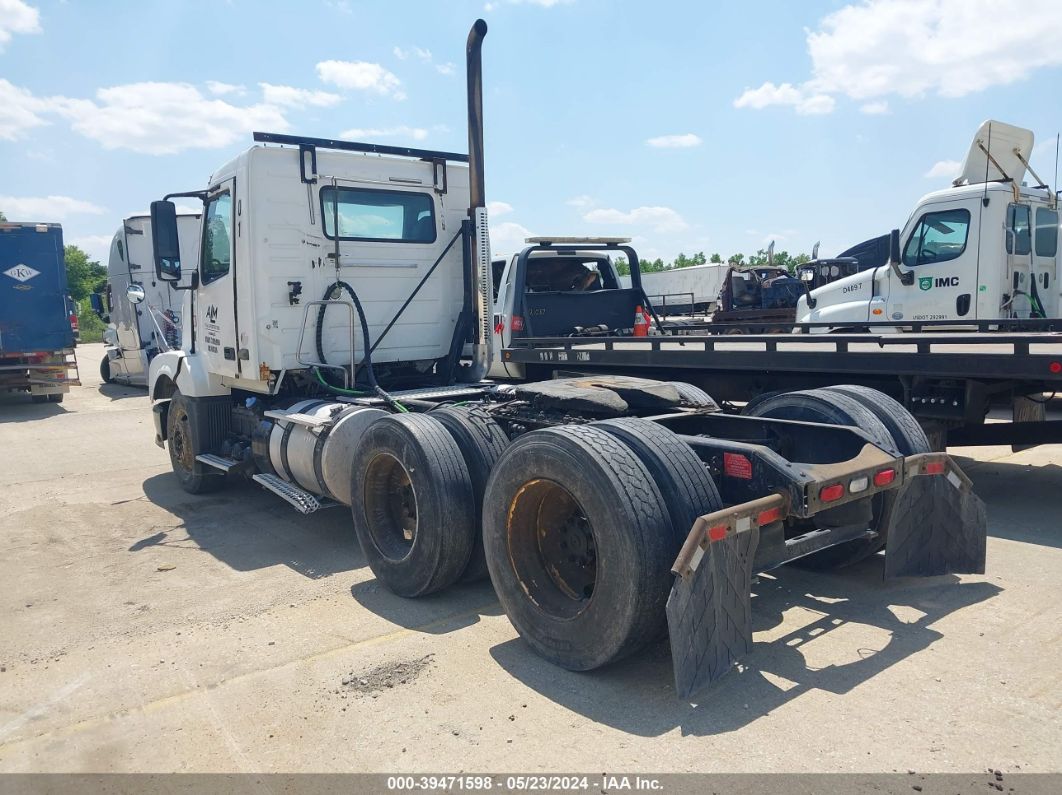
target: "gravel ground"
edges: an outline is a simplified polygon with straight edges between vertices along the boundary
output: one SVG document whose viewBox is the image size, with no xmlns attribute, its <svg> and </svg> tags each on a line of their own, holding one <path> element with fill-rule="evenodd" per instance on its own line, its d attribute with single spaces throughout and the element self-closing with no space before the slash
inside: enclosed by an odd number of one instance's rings
<svg viewBox="0 0 1062 795">
<path fill-rule="evenodd" d="M 0 771 L 379 771 L 637 771 L 1050 772 L 1062 770 L 1062 577 L 1062 448 L 1054 445 L 1016 454 L 998 447 L 955 450 L 989 508 L 988 574 L 882 583 L 880 558 L 829 576 L 787 569 L 759 578 L 754 597 L 755 648 L 744 664 L 691 705 L 675 698 L 666 645 L 593 675 L 562 672 L 539 659 L 517 638 L 487 584 L 464 586 L 417 601 L 399 599 L 377 585 L 357 547 L 346 511 L 335 509 L 304 518 L 256 486 L 239 486 L 199 499 L 177 489 L 165 452 L 154 446 L 150 410 L 143 390 L 98 384 L 99 344 L 79 347 L 83 383 L 60 405 L 32 405 L 27 398 L 0 398 L 0 539 Z"/>
</svg>

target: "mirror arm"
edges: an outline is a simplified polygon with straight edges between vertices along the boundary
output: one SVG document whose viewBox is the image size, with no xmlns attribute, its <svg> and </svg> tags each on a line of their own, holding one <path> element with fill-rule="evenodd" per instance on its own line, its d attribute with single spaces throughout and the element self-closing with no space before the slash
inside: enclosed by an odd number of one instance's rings
<svg viewBox="0 0 1062 795">
<path fill-rule="evenodd" d="M 900 248 L 900 231 L 897 229 L 893 229 L 890 234 L 889 266 L 903 286 L 911 286 L 914 282 L 914 275 L 913 271 L 904 271 L 900 266 L 901 259 Z"/>
</svg>

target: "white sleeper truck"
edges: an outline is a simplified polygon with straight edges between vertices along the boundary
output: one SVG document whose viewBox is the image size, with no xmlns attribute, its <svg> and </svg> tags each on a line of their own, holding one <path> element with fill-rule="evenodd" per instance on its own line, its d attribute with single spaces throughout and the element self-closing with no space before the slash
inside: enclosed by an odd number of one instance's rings
<svg viewBox="0 0 1062 795">
<path fill-rule="evenodd" d="M 1034 140 L 1033 132 L 996 121 L 986 121 L 977 132 L 959 175 L 950 188 L 923 196 L 901 231 L 899 260 L 887 263 L 883 258 L 857 273 L 814 290 L 798 303 L 797 322 L 819 324 L 811 330 L 822 332 L 834 329 L 860 330 L 868 323 L 894 323 L 903 328 L 909 323 L 951 321 L 957 328 L 968 322 L 1001 319 L 1040 320 L 1059 318 L 1062 292 L 1059 245 L 1058 194 L 1028 166 Z M 1024 183 L 1027 172 L 1035 183 L 1032 187 Z"/>
<path fill-rule="evenodd" d="M 678 691 L 685 696 L 721 675 L 751 646 L 751 575 L 798 559 L 817 567 L 839 566 L 886 548 L 886 576 L 984 571 L 986 522 L 983 507 L 953 459 L 933 451 L 908 413 L 874 390 L 821 390 L 774 396 L 749 417 L 725 415 L 707 394 L 686 384 L 616 376 L 569 378 L 505 387 L 486 381 L 492 343 L 491 268 L 485 206 L 480 49 L 487 25 L 479 20 L 467 39 L 469 155 L 256 133 L 258 144 L 215 172 L 199 196 L 204 206 L 198 268 L 185 264 L 174 204 L 166 199 L 151 204 L 156 275 L 181 294 L 182 346 L 152 358 L 149 379 L 158 444 L 166 446 L 182 488 L 196 494 L 224 487 L 227 478 L 246 476 L 305 513 L 345 505 L 370 568 L 382 584 L 403 598 L 436 592 L 463 578 L 490 577 L 506 614 L 533 650 L 566 669 L 590 670 L 638 651 L 669 629 Z M 554 251 L 585 251 L 585 244 L 552 243 Z"/>
<path fill-rule="evenodd" d="M 112 239 L 107 267 L 106 308 L 94 302 L 94 309 L 109 320 L 104 334 L 105 354 L 99 367 L 103 382 L 147 386 L 149 363 L 160 352 L 181 348 L 180 293 L 170 289 L 169 284 L 157 278 L 153 266 L 150 216 L 140 215 L 126 218 Z M 198 264 L 198 245 L 200 238 L 200 214 L 185 213 L 177 216 L 178 233 L 186 267 L 194 271 Z"/>
</svg>

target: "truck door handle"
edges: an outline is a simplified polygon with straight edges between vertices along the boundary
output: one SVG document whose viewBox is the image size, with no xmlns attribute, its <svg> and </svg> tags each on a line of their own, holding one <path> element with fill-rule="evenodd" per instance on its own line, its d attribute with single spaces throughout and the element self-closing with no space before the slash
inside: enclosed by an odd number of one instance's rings
<svg viewBox="0 0 1062 795">
<path fill-rule="evenodd" d="M 962 317 L 968 314 L 971 304 L 971 295 L 967 293 L 958 296 L 956 300 L 956 310 L 958 315 Z"/>
<path fill-rule="evenodd" d="M 224 347 L 224 358 L 227 360 L 236 360 L 236 353 L 234 348 L 230 347 Z"/>
</svg>

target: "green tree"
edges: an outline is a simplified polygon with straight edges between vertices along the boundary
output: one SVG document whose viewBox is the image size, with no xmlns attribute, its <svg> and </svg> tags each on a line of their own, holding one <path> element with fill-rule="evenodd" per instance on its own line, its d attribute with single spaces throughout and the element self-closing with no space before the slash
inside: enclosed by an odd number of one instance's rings
<svg viewBox="0 0 1062 795">
<path fill-rule="evenodd" d="M 69 292 L 76 302 L 86 299 L 90 293 L 103 291 L 107 278 L 107 269 L 97 261 L 89 259 L 88 254 L 75 245 L 66 245 L 64 251 L 64 258 Z"/>
<path fill-rule="evenodd" d="M 5 215 L 1 210 L 0 212 L 0 223 L 8 221 L 7 220 Z"/>
<path fill-rule="evenodd" d="M 722 257 L 718 253 L 714 253 L 710 256 L 709 261 L 713 264 L 722 264 L 723 262 Z"/>
</svg>

